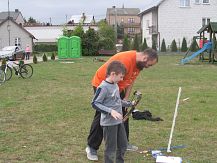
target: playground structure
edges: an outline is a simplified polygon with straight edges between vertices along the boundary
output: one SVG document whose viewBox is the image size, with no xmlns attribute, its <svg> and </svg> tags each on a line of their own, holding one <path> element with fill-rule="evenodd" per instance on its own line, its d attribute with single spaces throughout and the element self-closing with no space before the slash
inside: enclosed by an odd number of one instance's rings
<svg viewBox="0 0 217 163">
<path fill-rule="evenodd" d="M 61 59 L 79 58 L 80 58 L 81 54 L 81 41 L 80 37 L 76 36 L 69 37 L 63 36 L 61 36 L 58 40 L 58 58 Z"/>
<path fill-rule="evenodd" d="M 200 42 L 202 45 L 198 51 L 187 57 L 189 50 L 187 52 L 185 56 L 181 61 L 181 64 L 184 64 L 190 61 L 197 56 L 201 56 L 198 58 L 202 61 L 208 60 L 210 64 L 211 63 L 217 62 L 217 53 L 216 36 L 215 36 L 217 32 L 217 22 L 210 22 L 209 24 L 202 27 L 197 33 L 200 34 L 199 38 L 201 42 Z M 205 33 L 206 31 L 209 35 L 209 37 L 208 41 L 204 39 L 205 37 Z M 208 52 L 208 58 L 205 58 L 204 52 Z M 195 39 L 196 39 L 196 37 L 192 38 Z"/>
</svg>

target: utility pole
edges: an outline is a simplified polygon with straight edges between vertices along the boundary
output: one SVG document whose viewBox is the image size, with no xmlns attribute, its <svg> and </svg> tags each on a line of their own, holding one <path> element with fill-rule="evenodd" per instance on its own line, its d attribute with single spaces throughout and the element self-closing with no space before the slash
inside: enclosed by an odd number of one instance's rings
<svg viewBox="0 0 217 163">
<path fill-rule="evenodd" d="M 8 1 L 8 23 L 7 27 L 8 33 L 8 39 L 9 43 L 8 41 L 9 45 L 10 47 L 10 21 L 9 23 L 10 19 L 10 15 L 9 4 L 9 0 Z"/>
<path fill-rule="evenodd" d="M 117 42 L 117 11 L 116 6 L 113 6 L 115 14 L 115 26 L 114 24 L 115 32 L 115 45 Z"/>
</svg>

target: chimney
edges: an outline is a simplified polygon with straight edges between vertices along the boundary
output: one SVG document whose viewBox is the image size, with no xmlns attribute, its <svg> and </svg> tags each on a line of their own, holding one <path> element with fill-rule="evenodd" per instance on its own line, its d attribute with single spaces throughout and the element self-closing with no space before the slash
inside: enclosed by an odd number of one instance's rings
<svg viewBox="0 0 217 163">
<path fill-rule="evenodd" d="M 115 8 L 115 6 L 112 6 L 112 8 Z"/>
<path fill-rule="evenodd" d="M 15 12 L 18 13 L 19 11 L 19 9 L 15 9 Z"/>
</svg>

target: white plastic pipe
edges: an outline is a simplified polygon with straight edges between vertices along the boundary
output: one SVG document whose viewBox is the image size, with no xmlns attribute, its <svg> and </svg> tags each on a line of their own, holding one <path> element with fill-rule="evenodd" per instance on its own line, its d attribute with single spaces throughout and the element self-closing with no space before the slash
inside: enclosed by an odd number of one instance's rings
<svg viewBox="0 0 217 163">
<path fill-rule="evenodd" d="M 170 146 L 171 148 L 171 143 L 173 135 L 175 124 L 176 119 L 178 112 L 179 101 L 181 94 L 181 90 L 182 90 L 180 86 L 179 88 L 178 94 L 177 98 L 175 110 L 173 120 L 172 126 L 170 134 L 169 142 L 168 143 L 167 152 L 171 152 Z"/>
</svg>

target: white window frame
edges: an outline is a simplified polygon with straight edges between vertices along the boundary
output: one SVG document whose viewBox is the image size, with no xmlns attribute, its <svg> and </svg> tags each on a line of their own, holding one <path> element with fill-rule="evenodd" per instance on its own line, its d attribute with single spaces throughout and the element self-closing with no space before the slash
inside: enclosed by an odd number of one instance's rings
<svg viewBox="0 0 217 163">
<path fill-rule="evenodd" d="M 202 26 L 208 25 L 211 20 L 212 19 L 208 18 L 203 17 L 202 20 Z"/>
<path fill-rule="evenodd" d="M 128 23 L 134 23 L 135 21 L 135 19 L 133 18 L 128 18 Z"/>
<path fill-rule="evenodd" d="M 21 46 L 21 38 L 19 37 L 15 37 L 15 41 L 14 45 L 17 46 Z"/>
<path fill-rule="evenodd" d="M 190 0 L 180 0 L 180 7 L 190 7 Z"/>
</svg>

